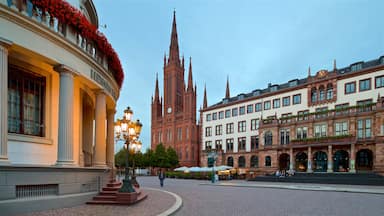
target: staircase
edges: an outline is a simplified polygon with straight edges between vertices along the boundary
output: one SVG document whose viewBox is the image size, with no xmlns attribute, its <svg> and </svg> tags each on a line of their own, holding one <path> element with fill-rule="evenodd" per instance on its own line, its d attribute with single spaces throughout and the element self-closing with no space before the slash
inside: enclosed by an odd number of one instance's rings
<svg viewBox="0 0 384 216">
<path fill-rule="evenodd" d="M 137 194 L 137 198 L 136 201 L 130 203 L 118 201 L 117 198 L 118 191 L 122 185 L 122 183 L 120 182 L 115 181 L 107 184 L 105 188 L 104 186 L 97 196 L 93 197 L 93 200 L 87 202 L 86 204 L 105 205 L 127 205 L 134 204 L 143 200 L 147 198 L 147 194 L 142 193 L 140 189 L 141 188 L 134 187 L 135 190 Z"/>
<path fill-rule="evenodd" d="M 251 181 L 276 182 L 283 182 L 304 183 L 308 183 L 331 184 L 335 184 L 358 185 L 367 185 L 384 186 L 384 176 L 379 175 L 374 173 L 297 173 L 293 176 L 285 177 L 278 177 L 271 175 L 262 176 L 258 176 L 248 180 Z"/>
</svg>

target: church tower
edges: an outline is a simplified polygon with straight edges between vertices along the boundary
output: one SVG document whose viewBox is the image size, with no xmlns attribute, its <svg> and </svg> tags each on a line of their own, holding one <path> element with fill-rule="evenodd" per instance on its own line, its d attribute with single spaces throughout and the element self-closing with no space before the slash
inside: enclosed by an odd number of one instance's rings
<svg viewBox="0 0 384 216">
<path fill-rule="evenodd" d="M 163 76 L 164 86 L 163 90 L 164 100 L 160 97 L 158 82 L 158 78 L 156 75 L 155 90 L 155 94 L 152 98 L 151 105 L 152 118 L 151 127 L 151 147 L 153 151 L 160 142 L 166 147 L 171 147 L 175 149 L 178 155 L 181 166 L 198 166 L 199 160 L 199 131 L 196 122 L 196 86 L 193 86 L 192 63 L 192 58 L 189 59 L 188 76 L 188 80 L 187 87 L 185 84 L 184 75 L 185 69 L 183 56 L 180 60 L 176 20 L 176 16 L 174 11 L 169 52 L 169 56 L 164 56 Z"/>
</svg>

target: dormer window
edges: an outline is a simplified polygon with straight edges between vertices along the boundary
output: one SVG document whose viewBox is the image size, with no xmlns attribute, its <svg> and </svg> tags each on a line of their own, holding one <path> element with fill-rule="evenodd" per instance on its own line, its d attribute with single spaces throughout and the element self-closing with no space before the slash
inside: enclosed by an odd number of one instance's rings
<svg viewBox="0 0 384 216">
<path fill-rule="evenodd" d="M 257 96 L 260 95 L 260 90 L 254 90 L 253 92 L 253 96 Z"/>
<path fill-rule="evenodd" d="M 297 79 L 289 81 L 289 87 L 293 87 L 298 85 L 298 80 Z"/>
<path fill-rule="evenodd" d="M 357 71 L 362 69 L 363 64 L 361 61 L 360 63 L 356 63 L 351 65 L 351 71 Z"/>
<path fill-rule="evenodd" d="M 274 85 L 270 87 L 270 91 L 273 92 L 273 91 L 277 91 L 278 87 L 278 85 Z"/>
</svg>

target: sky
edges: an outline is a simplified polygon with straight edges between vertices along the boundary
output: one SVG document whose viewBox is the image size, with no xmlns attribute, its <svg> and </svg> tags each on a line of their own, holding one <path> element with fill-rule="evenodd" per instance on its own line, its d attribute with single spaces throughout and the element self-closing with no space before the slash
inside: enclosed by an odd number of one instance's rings
<svg viewBox="0 0 384 216">
<path fill-rule="evenodd" d="M 293 79 L 306 77 L 309 66 L 313 74 L 322 69 L 332 70 L 334 58 L 338 68 L 344 67 L 356 62 L 372 60 L 384 55 L 384 41 L 383 14 L 384 0 L 294 0 L 290 1 L 282 0 L 240 0 L 236 1 L 220 0 L 94 0 L 100 24 L 100 31 L 104 33 L 118 54 L 124 70 L 125 78 L 117 105 L 116 118 L 121 118 L 126 107 L 130 106 L 134 112 L 134 119 L 139 119 L 144 124 L 140 138 L 143 144 L 142 151 L 150 147 L 151 111 L 151 97 L 154 93 L 156 74 L 158 72 L 160 93 L 163 96 L 163 53 L 169 54 L 169 50 L 173 13 L 175 9 L 180 53 L 189 65 L 189 57 L 192 57 L 193 79 L 197 86 L 197 110 L 202 106 L 204 89 L 206 84 L 208 106 L 221 101 L 225 95 L 225 88 L 227 77 L 229 78 L 231 96 L 250 92 L 255 89 L 265 89 L 269 83 L 280 84 Z M 115 145 L 116 150 L 121 149 L 122 143 Z M 187 70 L 185 80 L 187 81 Z"/>
</svg>

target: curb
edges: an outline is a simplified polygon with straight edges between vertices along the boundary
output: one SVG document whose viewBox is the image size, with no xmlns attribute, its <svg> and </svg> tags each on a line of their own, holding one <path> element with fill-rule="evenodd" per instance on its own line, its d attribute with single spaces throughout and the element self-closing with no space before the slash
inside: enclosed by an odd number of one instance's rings
<svg viewBox="0 0 384 216">
<path fill-rule="evenodd" d="M 167 210 L 157 215 L 160 216 L 168 216 L 173 214 L 179 210 L 182 206 L 183 203 L 181 197 L 178 195 L 174 193 L 164 190 L 157 189 L 155 188 L 143 187 L 143 189 L 152 190 L 163 192 L 167 193 L 173 196 L 176 200 L 174 204 Z"/>
<path fill-rule="evenodd" d="M 380 190 L 371 189 L 355 188 L 347 188 L 341 187 L 339 188 L 326 186 L 314 185 L 274 185 L 266 184 L 260 185 L 232 184 L 217 184 L 201 183 L 200 185 L 216 186 L 233 187 L 237 187 L 258 188 L 265 188 L 280 189 L 297 190 L 316 191 L 337 192 L 359 193 L 375 194 L 384 195 L 384 188 Z"/>
</svg>

